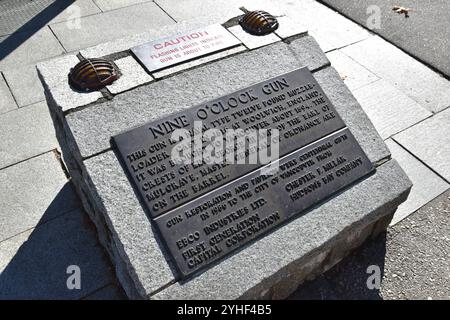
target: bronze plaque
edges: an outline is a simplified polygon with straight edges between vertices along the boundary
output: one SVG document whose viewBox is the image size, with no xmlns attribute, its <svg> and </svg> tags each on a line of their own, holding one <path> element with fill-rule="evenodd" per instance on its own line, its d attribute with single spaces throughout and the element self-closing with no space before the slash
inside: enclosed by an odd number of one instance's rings
<svg viewBox="0 0 450 320">
<path fill-rule="evenodd" d="M 124 166 L 150 216 L 158 226 L 162 236 L 177 265 L 182 276 L 187 276 L 273 228 L 292 216 L 321 201 L 372 171 L 373 167 L 321 88 L 307 68 L 301 68 L 216 99 L 154 121 L 113 137 Z M 180 142 L 172 137 L 176 129 L 185 129 L 189 134 L 184 141 L 199 146 L 190 153 L 194 160 L 196 154 L 204 152 L 211 141 L 199 140 L 196 134 L 215 129 L 225 134 L 216 136 L 214 142 L 225 142 L 227 129 L 241 130 L 245 132 L 250 129 L 269 130 L 267 142 L 253 149 L 249 143 L 247 151 L 240 155 L 244 164 L 198 162 L 194 163 L 178 164 L 173 161 L 172 150 Z M 266 147 L 268 151 L 274 142 L 278 142 L 279 154 L 278 171 L 270 175 L 260 175 L 266 164 L 261 161 L 251 162 L 252 157 Z M 225 155 L 232 154 L 235 161 L 238 157 L 235 147 L 223 150 Z M 272 136 L 274 128 L 280 134 Z"/>
</svg>

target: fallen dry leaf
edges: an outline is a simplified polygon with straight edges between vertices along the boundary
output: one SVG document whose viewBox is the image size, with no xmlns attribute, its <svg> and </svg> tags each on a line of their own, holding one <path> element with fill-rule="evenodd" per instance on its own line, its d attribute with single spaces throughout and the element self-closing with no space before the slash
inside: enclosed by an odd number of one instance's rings
<svg viewBox="0 0 450 320">
<path fill-rule="evenodd" d="M 404 17 L 409 17 L 409 12 L 414 11 L 413 9 L 405 7 L 399 6 L 394 6 L 392 10 L 399 14 L 403 14 L 406 16 Z"/>
</svg>

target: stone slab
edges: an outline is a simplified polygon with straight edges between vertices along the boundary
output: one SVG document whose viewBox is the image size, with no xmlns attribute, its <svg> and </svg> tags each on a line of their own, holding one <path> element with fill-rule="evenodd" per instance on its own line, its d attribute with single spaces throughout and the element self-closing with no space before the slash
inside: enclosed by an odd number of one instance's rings
<svg viewBox="0 0 450 320">
<path fill-rule="evenodd" d="M 93 0 L 96 5 L 103 11 L 107 11 L 117 9 L 124 7 L 135 5 L 151 1 L 152 0 Z"/>
<path fill-rule="evenodd" d="M 283 0 L 279 1 L 265 0 L 254 1 L 250 0 L 240 0 L 240 5 L 244 7 L 248 10 L 264 10 L 276 16 L 286 16 L 296 21 L 300 21 L 308 30 L 309 34 L 314 37 L 324 51 L 326 52 L 343 47 L 370 37 L 370 33 L 363 28 L 339 14 L 323 5 L 313 0 L 296 0 L 298 1 Z"/>
<path fill-rule="evenodd" d="M 50 26 L 53 31 L 66 50 L 69 52 L 95 45 L 99 43 L 138 33 L 150 28 L 155 28 L 174 23 L 172 19 L 168 16 L 153 2 L 148 2 L 140 5 L 127 7 L 103 13 L 100 19 L 97 15 L 94 15 L 80 18 L 80 22 L 81 30 L 87 30 L 81 33 L 79 29 L 68 26 L 65 22 L 54 24 Z M 105 21 L 109 21 L 107 29 L 105 27 Z"/>
<path fill-rule="evenodd" d="M 142 207 L 114 153 L 110 151 L 84 161 L 87 173 L 92 181 L 90 184 L 99 205 L 102 209 L 102 214 L 108 218 L 108 225 L 115 243 L 121 244 L 119 250 L 121 257 L 127 265 L 133 265 L 132 277 L 136 287 L 140 288 L 141 294 L 149 294 L 173 281 L 173 268 L 166 262 L 160 240 L 151 225 L 148 217 Z M 335 106 L 338 111 L 348 124 L 372 162 L 376 163 L 389 157 L 389 152 L 372 125 L 351 94 L 349 90 L 345 88 L 336 71 L 329 68 L 315 73 L 315 76 Z"/>
<path fill-rule="evenodd" d="M 27 106 L 35 103 L 40 102 L 45 100 L 44 89 L 40 80 L 39 80 L 37 72 L 35 67 L 30 66 L 24 67 L 17 67 L 10 69 L 5 70 L 3 73 L 17 102 L 20 107 Z"/>
<path fill-rule="evenodd" d="M 0 200 L 1 209 L 0 213 L 0 241 L 9 238 L 54 218 L 79 206 L 78 199 L 53 152 L 49 152 L 42 155 L 10 167 L 5 169 L 0 170 L 0 189 L 2 196 Z"/>
<path fill-rule="evenodd" d="M 153 81 L 153 77 L 146 73 L 146 72 L 134 58 L 130 56 L 113 61 L 119 69 L 121 73 L 121 77 L 112 84 L 107 86 L 108 90 L 113 94 L 117 94 L 122 92 L 144 84 Z"/>
<path fill-rule="evenodd" d="M 394 140 L 430 167 L 448 182 L 450 181 L 450 136 L 448 132 L 450 121 L 450 108 L 449 108 L 422 122 L 394 136 Z"/>
<path fill-rule="evenodd" d="M 205 0 L 201 1 L 193 0 L 159 0 L 154 1 L 177 22 L 187 20 L 195 19 L 199 17 L 206 18 L 208 19 L 208 24 L 217 23 L 223 23 L 230 19 L 243 14 L 243 11 L 239 10 L 239 6 L 240 2 L 235 0 Z"/>
<path fill-rule="evenodd" d="M 358 89 L 367 85 L 381 79 L 361 65 L 344 54 L 339 50 L 328 52 L 327 56 L 330 61 L 332 66 L 338 71 L 347 87 L 353 92 Z"/>
<path fill-rule="evenodd" d="M 0 275 L 0 299 L 79 299 L 116 280 L 110 264 L 102 248 L 97 241 L 94 227 L 82 210 L 74 210 L 58 218 L 43 224 L 34 229 L 21 234 L 6 241 L 0 243 L 0 263 L 2 271 Z M 81 290 L 69 290 L 66 283 L 70 274 L 67 274 L 67 268 L 73 265 L 80 267 L 81 285 Z"/>
<path fill-rule="evenodd" d="M 2 70 L 10 68 L 14 68 L 18 66 L 32 64 L 36 62 L 51 58 L 65 53 L 64 49 L 49 28 L 45 27 L 36 32 L 32 31 L 21 32 L 8 36 L 0 37 L 0 69 Z"/>
<path fill-rule="evenodd" d="M 2 168 L 57 148 L 58 144 L 56 139 L 55 132 L 48 108 L 45 102 L 41 102 L 27 107 L 14 110 L 4 114 L 0 115 L 0 135 L 2 138 L 0 141 L 0 168 Z"/>
<path fill-rule="evenodd" d="M 381 78 L 388 81 L 398 89 L 427 109 L 433 112 L 438 112 L 450 106 L 450 82 L 444 79 L 444 78 L 399 49 L 377 36 L 375 36 L 342 49 L 343 53 L 349 56 Z"/>
<path fill-rule="evenodd" d="M 68 114 L 66 118 L 79 147 L 83 158 L 110 148 L 110 137 L 121 132 L 162 116 L 200 103 L 228 93 L 299 67 L 307 66 L 312 70 L 326 65 L 328 61 L 314 40 L 308 36 L 294 41 L 290 45 L 280 43 L 257 50 L 243 53 L 220 60 L 212 64 L 208 64 L 163 80 L 152 83 L 148 86 L 138 88 L 117 96 L 113 100 Z M 241 70 L 248 70 L 244 74 Z"/>
<path fill-rule="evenodd" d="M 366 179 L 320 206 L 297 218 L 250 246 L 209 269 L 200 275 L 188 281 L 176 283 L 150 297 L 154 299 L 243 299 L 254 297 L 264 298 L 269 290 L 283 279 L 301 272 L 303 259 L 306 255 L 321 252 L 327 252 L 332 246 L 336 238 L 351 233 L 350 229 L 358 225 L 365 225 L 379 218 L 388 210 L 394 210 L 399 200 L 406 197 L 405 190 L 410 187 L 410 182 L 395 161 L 389 161 L 377 169 L 377 173 Z"/>
<path fill-rule="evenodd" d="M 384 80 L 379 80 L 364 87 L 353 91 L 354 96 L 359 102 L 373 123 L 383 139 L 386 139 L 399 132 L 404 130 L 425 119 L 432 116 L 432 113 L 407 96 Z"/>
<path fill-rule="evenodd" d="M 441 13 L 450 12 L 450 3 L 445 0 L 428 1 L 414 0 L 405 0 L 400 3 L 394 3 L 388 0 L 353 0 L 349 1 L 331 0 L 320 0 L 334 8 L 351 19 L 364 26 L 371 27 L 367 25 L 368 16 L 367 9 L 371 6 L 378 6 L 380 14 L 380 28 L 374 28 L 372 31 L 384 37 L 413 56 L 417 57 L 428 64 L 450 77 L 450 66 L 448 62 L 450 59 L 450 23 L 447 16 Z M 393 5 L 400 5 L 414 10 L 407 18 L 392 11 Z"/>
<path fill-rule="evenodd" d="M 5 113 L 12 110 L 17 109 L 17 105 L 11 93 L 10 89 L 4 79 L 1 73 L 0 74 L 0 114 Z"/>
<path fill-rule="evenodd" d="M 43 85 L 51 89 L 52 93 L 51 98 L 53 103 L 60 107 L 64 111 L 80 106 L 83 106 L 96 101 L 103 97 L 102 93 L 98 91 L 86 92 L 79 92 L 72 89 L 68 82 L 68 75 L 71 69 L 80 61 L 76 55 L 66 55 L 52 60 L 40 63 L 37 66 L 38 74 Z"/>
<path fill-rule="evenodd" d="M 282 40 L 274 33 L 262 36 L 257 36 L 247 33 L 240 25 L 239 25 L 228 28 L 228 30 L 237 38 L 249 49 L 254 49 L 268 45 L 277 42 Z"/>
<path fill-rule="evenodd" d="M 386 141 L 386 143 L 390 150 L 393 158 L 397 160 L 402 168 L 411 180 L 413 184 L 410 195 L 407 201 L 400 205 L 394 216 L 391 225 L 393 225 L 399 222 L 450 188 L 450 184 L 437 175 L 407 151 L 391 139 L 390 139 Z"/>
<path fill-rule="evenodd" d="M 276 29 L 274 33 L 279 37 L 283 39 L 286 39 L 293 36 L 301 35 L 305 35 L 308 31 L 307 27 L 305 25 L 302 21 L 297 20 L 287 16 L 280 16 L 282 17 L 277 17 L 278 23 L 279 21 L 279 27 Z"/>
<path fill-rule="evenodd" d="M 117 248 L 117 254 L 116 259 L 120 259 L 127 266 L 129 275 L 142 296 L 153 292 L 170 283 L 174 278 L 172 268 L 168 263 L 160 246 L 162 245 L 158 236 L 132 188 L 115 154 L 111 151 L 84 161 L 86 172 L 89 176 L 89 184 L 96 202 L 106 220 L 109 236 Z"/>
</svg>

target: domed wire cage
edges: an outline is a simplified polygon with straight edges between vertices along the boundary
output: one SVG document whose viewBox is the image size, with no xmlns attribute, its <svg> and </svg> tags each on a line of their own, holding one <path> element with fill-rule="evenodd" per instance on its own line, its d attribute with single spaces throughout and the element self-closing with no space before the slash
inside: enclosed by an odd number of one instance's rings
<svg viewBox="0 0 450 320">
<path fill-rule="evenodd" d="M 118 72 L 112 63 L 108 60 L 95 58 L 97 59 L 87 59 L 80 62 L 71 69 L 69 75 L 69 83 L 75 90 L 87 92 L 101 89 L 118 79 Z"/>
<path fill-rule="evenodd" d="M 267 12 L 260 10 L 248 12 L 242 16 L 239 22 L 242 28 L 246 31 L 251 34 L 260 36 L 262 35 L 266 35 L 276 30 L 279 26 L 278 20 L 272 15 Z"/>
</svg>

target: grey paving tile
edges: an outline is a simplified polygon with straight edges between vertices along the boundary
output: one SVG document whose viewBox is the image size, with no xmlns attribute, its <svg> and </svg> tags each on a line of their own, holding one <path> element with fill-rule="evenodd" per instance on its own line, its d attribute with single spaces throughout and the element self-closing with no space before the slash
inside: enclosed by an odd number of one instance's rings
<svg viewBox="0 0 450 320">
<path fill-rule="evenodd" d="M 18 107 L 15 101 L 7 84 L 4 80 L 2 75 L 0 72 L 0 114 L 16 109 Z"/>
<path fill-rule="evenodd" d="M 81 29 L 74 29 L 69 27 L 65 22 L 54 24 L 50 26 L 67 51 L 69 52 L 84 48 L 130 35 L 140 33 L 144 30 L 152 28 L 157 28 L 174 23 L 172 19 L 153 2 L 149 2 L 138 5 L 127 7 L 103 13 L 100 17 L 96 15 L 81 18 L 80 23 Z M 104 26 L 107 22 L 107 27 Z"/>
<path fill-rule="evenodd" d="M 93 14 L 102 13 L 98 6 L 91 0 L 75 0 L 77 1 L 69 0 L 70 1 L 64 0 L 57 0 L 63 2 L 72 2 L 62 11 L 58 12 L 58 14 L 47 23 L 50 24 L 57 23 L 59 22 L 72 20 L 72 21 L 67 24 L 76 27 L 77 22 L 73 20 L 86 16 L 93 15 Z"/>
<path fill-rule="evenodd" d="M 88 219 L 87 215 L 81 210 L 75 210 L 25 233 L 0 243 L 0 266 L 2 271 L 0 275 L 0 299 L 79 299 L 115 280 L 114 274 L 103 250 L 97 241 L 95 229 Z M 73 265 L 80 267 L 81 288 L 73 290 L 67 289 L 67 279 L 71 274 L 67 274 L 67 268 Z"/>
<path fill-rule="evenodd" d="M 0 35 L 6 35 L 18 32 L 42 29 L 48 24 L 75 19 L 84 16 L 102 12 L 91 0 L 40 0 L 36 1 L 24 0 L 2 0 L 0 4 Z"/>
<path fill-rule="evenodd" d="M 78 200 L 71 185 L 68 181 L 62 169 L 53 152 L 49 152 L 39 156 L 28 160 L 7 168 L 0 170 L 0 241 L 4 240 L 34 227 L 40 223 L 47 221 L 56 217 L 79 206 Z"/>
<path fill-rule="evenodd" d="M 341 51 L 367 68 L 378 76 L 388 81 L 393 85 L 430 111 L 437 112 L 444 109 L 450 105 L 450 82 L 445 79 L 430 69 L 399 49 L 377 36 L 375 36 L 342 49 Z"/>
<path fill-rule="evenodd" d="M 361 88 L 353 91 L 354 96 L 360 103 L 362 107 L 371 120 L 383 139 L 385 139 L 431 116 L 433 114 L 384 80 L 379 80 Z"/>
<path fill-rule="evenodd" d="M 240 0 L 204 0 L 200 1 L 196 0 L 157 0 L 155 1 L 160 6 L 174 19 L 178 22 L 184 20 L 189 20 L 199 18 L 199 17 L 208 18 L 208 23 L 223 23 L 231 18 L 244 14 L 239 8 L 240 6 Z"/>
<path fill-rule="evenodd" d="M 44 89 L 38 77 L 36 70 L 33 66 L 26 66 L 24 67 L 11 68 L 3 72 L 5 77 L 18 104 L 20 108 L 21 107 L 25 106 L 45 100 Z"/>
<path fill-rule="evenodd" d="M 393 225 L 399 222 L 450 188 L 450 185 L 404 149 L 390 138 L 386 142 L 392 154 L 392 157 L 396 159 L 409 177 L 413 184 L 408 200 L 399 206 L 391 223 Z"/>
<path fill-rule="evenodd" d="M 140 65 L 133 57 L 129 56 L 115 61 L 115 63 L 119 69 L 122 74 L 120 78 L 113 83 L 107 87 L 111 93 L 116 94 L 144 84 L 153 81 L 153 79 Z"/>
<path fill-rule="evenodd" d="M 394 136 L 394 139 L 405 148 L 434 170 L 446 180 L 450 182 L 450 136 L 449 132 L 450 124 L 450 108 L 449 108 L 418 124 Z"/>
<path fill-rule="evenodd" d="M 340 73 L 341 77 L 344 81 L 348 88 L 353 91 L 357 89 L 365 86 L 375 81 L 381 79 L 375 75 L 361 65 L 344 54 L 339 50 L 335 50 L 326 54 L 331 63 L 334 68 Z"/>
<path fill-rule="evenodd" d="M 81 50 L 80 52 L 84 58 L 92 58 L 104 56 L 114 53 L 127 50 L 133 47 L 161 38 L 177 34 L 182 32 L 186 32 L 186 30 L 193 30 L 204 26 L 208 24 L 205 20 L 197 19 L 196 20 L 184 21 L 168 25 L 158 28 L 147 28 L 145 32 L 143 32 L 128 36 L 113 41 L 109 41 Z"/>
<path fill-rule="evenodd" d="M 84 300 L 127 300 L 127 298 L 122 288 L 117 285 L 113 284 L 111 284 L 107 286 L 84 298 Z"/>
<path fill-rule="evenodd" d="M 450 59 L 450 27 L 448 15 L 442 13 L 448 13 L 450 10 L 450 2 L 446 0 L 422 1 L 424 0 L 404 0 L 395 2 L 390 0 L 352 0 L 348 1 L 336 0 L 321 0 L 347 16 L 361 24 L 366 25 L 368 21 L 368 16 L 367 11 L 368 7 L 375 5 L 380 8 L 380 28 L 373 29 L 373 32 L 378 33 L 401 48 L 431 65 L 450 77 L 450 64 L 448 63 Z M 393 5 L 399 5 L 415 9 L 410 14 L 410 18 L 405 19 L 403 15 L 398 15 L 392 11 Z"/>
<path fill-rule="evenodd" d="M 48 27 L 45 27 L 36 32 L 30 31 L 18 33 L 8 36 L 0 37 L 0 68 L 1 70 L 34 63 L 43 60 L 62 54 L 65 52 L 61 45 Z"/>
<path fill-rule="evenodd" d="M 265 10 L 276 16 L 286 16 L 296 21 L 300 21 L 308 30 L 309 34 L 313 36 L 325 52 L 357 42 L 370 37 L 370 33 L 355 23 L 323 5 L 313 0 L 304 0 L 292 1 L 288 0 L 276 1 L 263 0 L 259 1 L 245 0 L 240 0 L 240 4 L 249 10 Z"/>
<path fill-rule="evenodd" d="M 41 102 L 33 105 L 8 112 L 0 115 L 0 148 L 0 169 L 5 167 L 43 153 L 58 147 L 53 125 L 46 102 Z"/>
<path fill-rule="evenodd" d="M 151 0 L 93 0 L 102 11 L 107 11 L 116 9 L 129 6 L 138 4 L 153 1 Z"/>
<path fill-rule="evenodd" d="M 258 36 L 252 35 L 243 30 L 243 28 L 239 25 L 228 28 L 231 33 L 243 43 L 246 47 L 250 49 L 254 49 L 271 44 L 282 40 L 274 33 L 262 36 Z"/>
</svg>

